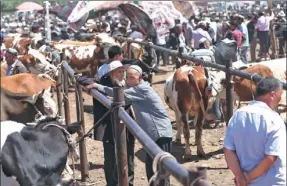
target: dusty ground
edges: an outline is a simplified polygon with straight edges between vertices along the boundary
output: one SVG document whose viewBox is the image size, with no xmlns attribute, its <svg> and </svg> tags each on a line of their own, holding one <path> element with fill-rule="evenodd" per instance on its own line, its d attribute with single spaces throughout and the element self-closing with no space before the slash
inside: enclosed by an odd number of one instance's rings
<svg viewBox="0 0 287 186">
<path fill-rule="evenodd" d="M 199 159 L 196 155 L 196 148 L 194 145 L 194 129 L 191 129 L 191 149 L 193 156 L 191 162 L 183 162 L 184 145 L 173 145 L 172 153 L 177 159 L 181 163 L 186 167 L 193 166 L 208 166 L 207 174 L 207 178 L 210 184 L 224 186 L 233 185 L 233 177 L 231 172 L 227 168 L 222 151 L 223 139 L 225 132 L 225 123 L 223 127 L 214 129 L 205 129 L 203 133 L 203 145 L 205 152 L 211 157 L 207 159 Z M 86 143 L 90 172 L 89 170 L 90 182 L 82 185 L 91 185 L 102 186 L 106 185 L 103 167 L 103 163 L 104 163 L 102 142 L 95 141 L 87 138 Z M 146 177 L 144 159 L 145 153 L 140 143 L 136 141 L 135 150 L 135 177 L 134 186 L 148 186 Z M 164 83 L 168 76 L 171 74 L 173 66 L 169 66 L 162 68 L 163 72 L 155 76 L 153 82 L 154 82 L 153 87 L 163 100 L 163 92 Z M 93 120 L 92 112 L 92 97 L 84 93 L 85 102 L 84 103 L 85 114 L 86 132 L 92 127 Z M 72 122 L 76 120 L 76 106 L 74 93 L 70 93 L 69 97 L 70 97 L 71 116 Z M 166 106 L 168 111 L 170 120 L 174 122 L 175 118 L 174 113 Z M 78 161 L 76 164 L 76 175 L 80 180 L 79 163 Z M 171 178 L 172 185 L 176 186 L 181 185 L 173 178 Z M 174 129 L 174 137 L 176 131 Z M 175 129 L 177 128 L 173 123 Z M 182 143 L 184 140 L 182 136 Z"/>
</svg>

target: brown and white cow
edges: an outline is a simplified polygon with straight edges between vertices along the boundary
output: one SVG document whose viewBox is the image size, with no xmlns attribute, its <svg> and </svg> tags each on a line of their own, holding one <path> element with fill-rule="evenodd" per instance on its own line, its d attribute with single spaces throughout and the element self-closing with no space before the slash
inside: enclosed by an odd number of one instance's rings
<svg viewBox="0 0 287 186">
<path fill-rule="evenodd" d="M 18 60 L 22 62 L 24 66 L 28 69 L 28 71 L 34 74 L 38 74 L 45 73 L 49 74 L 52 76 L 56 76 L 57 74 L 57 67 L 51 64 L 46 60 L 45 56 L 38 51 L 34 49 L 29 49 L 28 53 L 23 55 L 19 55 L 18 58 Z M 7 64 L 8 63 L 5 62 L 1 63 L 1 77 L 5 77 L 6 75 L 7 68 Z"/>
<path fill-rule="evenodd" d="M 216 79 L 213 73 L 209 72 L 201 66 L 183 66 L 176 70 L 167 80 L 164 88 L 165 100 L 168 106 L 175 112 L 177 128 L 176 141 L 181 143 L 182 124 L 183 122 L 183 130 L 185 141 L 185 150 L 184 159 L 188 161 L 191 157 L 190 142 L 189 143 L 190 136 L 190 132 L 189 128 L 188 119 L 190 115 L 195 116 L 194 120 L 195 130 L 196 131 L 195 138 L 196 143 L 197 147 L 197 155 L 202 156 L 206 156 L 202 146 L 201 139 L 203 127 L 203 123 L 206 115 L 206 112 L 210 105 L 210 98 L 216 96 L 220 88 L 219 80 Z M 224 72 L 216 72 L 218 77 L 223 77 Z M 207 84 L 210 79 L 212 82 L 211 84 Z"/>
<path fill-rule="evenodd" d="M 49 79 L 45 78 L 45 76 L 25 73 L 6 77 L 1 77 L 1 121 L 11 120 L 25 123 L 34 121 L 36 114 L 52 116 L 56 116 L 57 112 L 57 106 L 55 102 L 51 97 L 50 88 L 56 85 L 55 83 Z"/>
<path fill-rule="evenodd" d="M 22 55 L 27 53 L 29 49 L 27 48 L 30 46 L 32 39 L 33 38 L 16 37 L 6 37 L 5 39 L 4 37 L 3 43 L 4 43 L 6 48 L 15 48 L 18 52 L 19 55 Z"/>
<path fill-rule="evenodd" d="M 269 76 L 274 77 L 282 81 L 282 82 L 286 82 L 286 58 L 282 58 L 282 59 L 271 60 L 258 63 L 251 63 L 246 65 L 247 68 L 246 68 L 241 71 L 247 72 L 251 74 L 257 74 L 263 77 L 265 77 Z M 241 102 L 246 101 L 250 101 L 254 99 L 255 90 L 257 83 L 256 83 L 252 81 L 235 76 L 233 78 L 233 87 L 232 92 L 234 101 L 238 101 Z M 279 106 L 284 108 L 281 110 L 286 110 L 286 90 L 284 90 L 281 99 Z M 226 92 L 224 88 L 218 95 L 217 97 L 222 100 L 226 100 Z M 223 88 L 225 85 L 225 79 L 224 78 L 222 82 Z"/>
</svg>

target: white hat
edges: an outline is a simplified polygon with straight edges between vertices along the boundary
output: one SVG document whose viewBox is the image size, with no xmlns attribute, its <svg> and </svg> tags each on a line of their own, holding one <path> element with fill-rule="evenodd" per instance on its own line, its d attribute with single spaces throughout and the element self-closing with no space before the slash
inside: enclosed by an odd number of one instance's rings
<svg viewBox="0 0 287 186">
<path fill-rule="evenodd" d="M 204 43 L 208 40 L 204 37 L 199 40 L 199 44 Z"/>
<path fill-rule="evenodd" d="M 283 17 L 285 17 L 285 15 L 284 11 L 281 10 L 278 14 L 278 16 Z"/>
<path fill-rule="evenodd" d="M 108 64 L 107 70 L 107 74 L 108 73 L 120 67 L 123 67 L 122 63 L 120 61 L 116 60 L 117 61 L 112 61 L 112 62 Z"/>
<path fill-rule="evenodd" d="M 131 65 L 127 68 L 131 69 L 130 68 L 135 70 L 139 72 L 140 74 L 141 75 L 142 75 L 142 71 L 141 67 L 140 67 L 137 65 Z"/>
</svg>

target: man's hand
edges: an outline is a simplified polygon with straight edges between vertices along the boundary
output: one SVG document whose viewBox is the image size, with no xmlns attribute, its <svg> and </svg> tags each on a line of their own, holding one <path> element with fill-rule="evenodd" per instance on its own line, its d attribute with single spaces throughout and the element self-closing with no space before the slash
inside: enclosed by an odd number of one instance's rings
<svg viewBox="0 0 287 186">
<path fill-rule="evenodd" d="M 234 178 L 234 182 L 235 186 L 247 186 L 247 184 L 248 184 L 246 179 L 245 176 L 238 176 Z"/>
<path fill-rule="evenodd" d="M 248 185 L 251 181 L 247 172 L 243 172 L 244 175 L 247 182 Z"/>
<path fill-rule="evenodd" d="M 84 91 L 86 91 L 88 94 L 92 88 L 93 89 L 97 87 L 97 83 L 95 83 L 85 86 L 82 87 Z"/>
</svg>

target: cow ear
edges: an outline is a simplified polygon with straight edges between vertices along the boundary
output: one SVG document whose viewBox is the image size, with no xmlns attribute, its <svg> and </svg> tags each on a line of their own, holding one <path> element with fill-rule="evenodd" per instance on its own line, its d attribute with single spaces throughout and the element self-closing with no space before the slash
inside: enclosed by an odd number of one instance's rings
<svg viewBox="0 0 287 186">
<path fill-rule="evenodd" d="M 68 125 L 67 127 L 67 131 L 71 134 L 73 134 L 80 130 L 81 129 L 81 125 L 82 123 L 83 122 L 79 121 Z"/>
<path fill-rule="evenodd" d="M 42 91 L 42 92 L 37 95 L 37 94 L 34 95 L 29 97 L 22 100 L 22 102 L 26 102 L 29 103 L 33 105 L 35 105 L 38 99 L 38 98 L 42 98 L 45 90 Z"/>
</svg>

